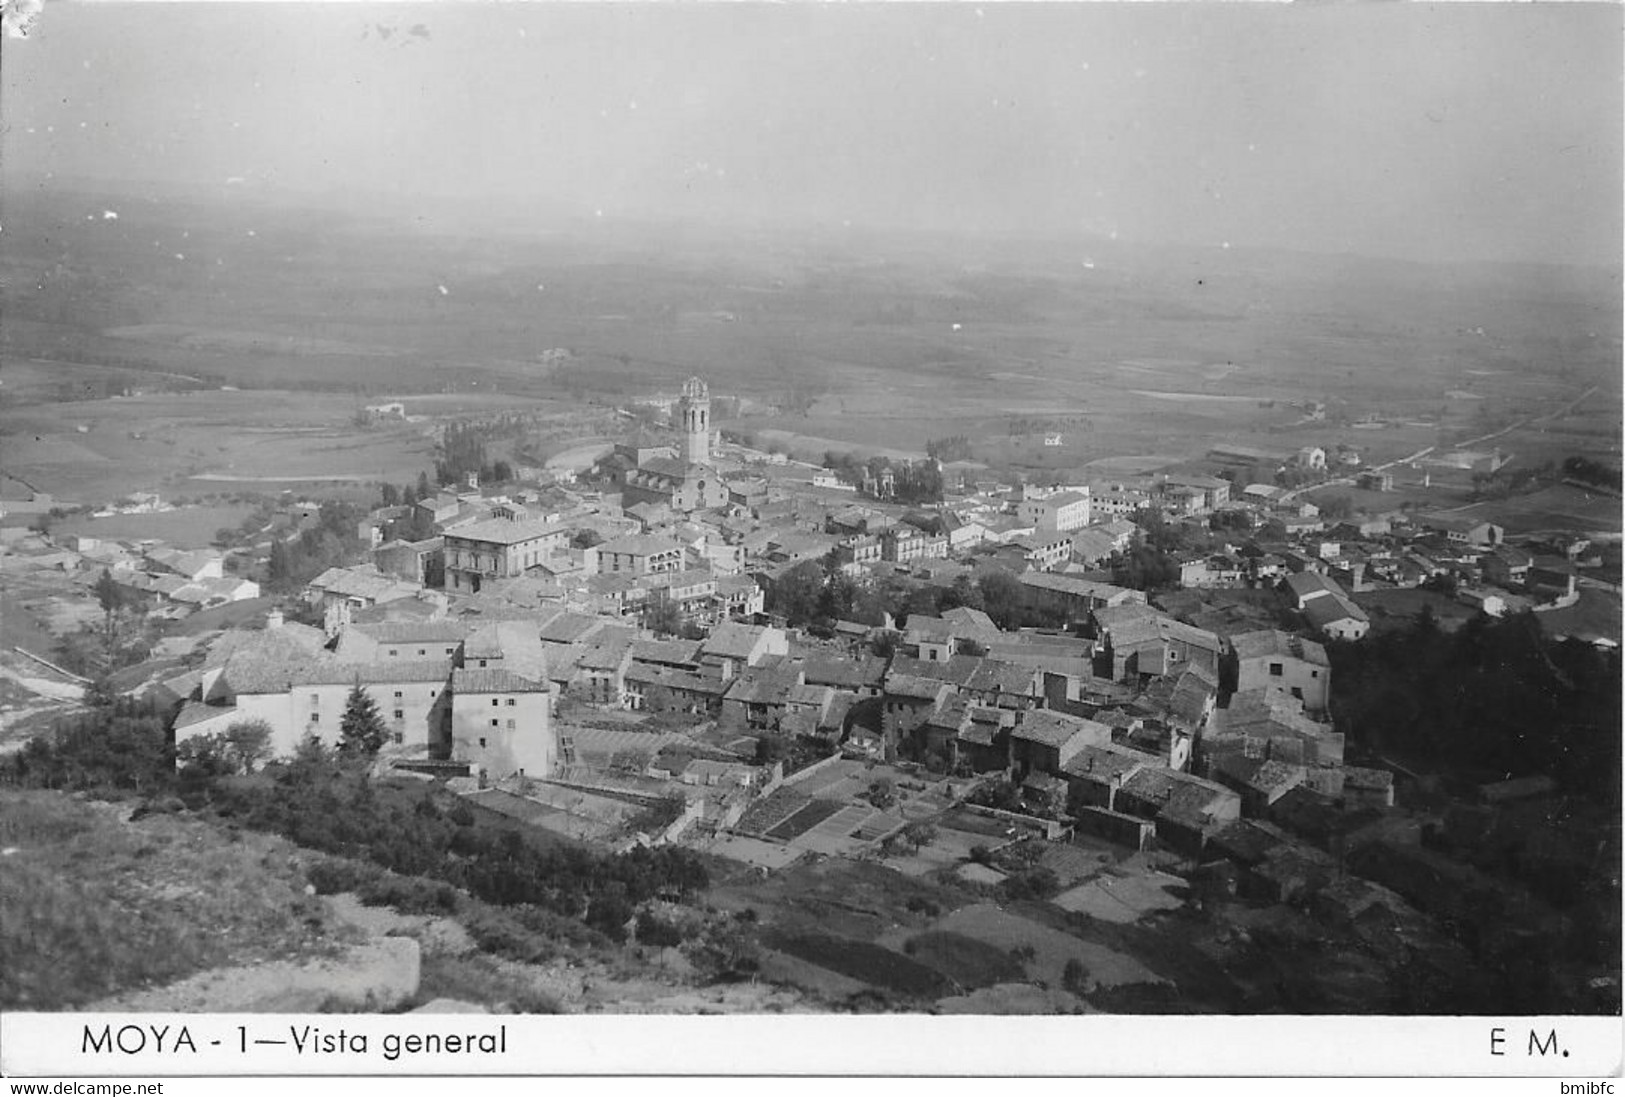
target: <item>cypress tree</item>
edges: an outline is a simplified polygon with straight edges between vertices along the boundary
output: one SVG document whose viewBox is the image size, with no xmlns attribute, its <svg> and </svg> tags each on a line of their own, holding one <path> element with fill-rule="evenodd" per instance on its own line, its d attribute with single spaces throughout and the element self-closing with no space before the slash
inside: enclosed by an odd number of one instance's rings
<svg viewBox="0 0 1625 1097">
<path fill-rule="evenodd" d="M 358 677 L 348 697 L 340 728 L 340 750 L 350 754 L 376 754 L 389 738 L 389 732 L 373 698 L 362 686 Z"/>
</svg>

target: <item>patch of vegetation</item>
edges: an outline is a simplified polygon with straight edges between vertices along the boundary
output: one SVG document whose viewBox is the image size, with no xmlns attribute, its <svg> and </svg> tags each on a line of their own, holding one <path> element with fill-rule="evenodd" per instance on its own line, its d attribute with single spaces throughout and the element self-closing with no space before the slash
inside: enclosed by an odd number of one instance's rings
<svg viewBox="0 0 1625 1097">
<path fill-rule="evenodd" d="M 1333 668 L 1332 714 L 1352 744 L 1377 754 L 1389 750 L 1460 771 L 1487 771 L 1512 775 L 1547 773 L 1570 789 L 1587 791 L 1602 806 L 1619 804 L 1621 658 L 1578 642 L 1557 643 L 1544 636 L 1538 617 L 1527 613 L 1498 620 L 1475 616 L 1450 635 L 1442 632 L 1426 606 L 1410 628 L 1353 642 L 1328 645 Z"/>
<path fill-rule="evenodd" d="M 297 853 L 277 839 L 222 830 L 194 820 L 159 814 L 125 825 L 114 807 L 81 801 L 51 791 L 0 791 L 0 846 L 9 850 L 0 879 L 0 1008 L 43 1010 L 76 1008 L 111 994 L 171 982 L 212 967 L 293 953 L 320 954 L 339 938 L 320 901 L 304 894 L 304 875 Z"/>
<path fill-rule="evenodd" d="M 1026 977 L 1021 964 L 1010 954 L 989 943 L 953 931 L 933 930 L 916 935 L 905 943 L 904 950 L 907 955 L 947 976 L 963 989 L 974 989 L 1002 982 L 1018 981 Z"/>
<path fill-rule="evenodd" d="M 452 956 L 430 953 L 423 956 L 418 992 L 409 1005 L 416 1007 L 441 998 L 485 1004 L 500 1013 L 559 1014 L 566 1012 L 556 997 L 537 987 L 533 979 L 504 967 L 487 955 Z"/>
<path fill-rule="evenodd" d="M 764 943 L 804 960 L 879 988 L 918 998 L 936 998 L 952 993 L 952 985 L 940 972 L 876 944 L 815 933 L 775 933 L 764 938 Z"/>
</svg>

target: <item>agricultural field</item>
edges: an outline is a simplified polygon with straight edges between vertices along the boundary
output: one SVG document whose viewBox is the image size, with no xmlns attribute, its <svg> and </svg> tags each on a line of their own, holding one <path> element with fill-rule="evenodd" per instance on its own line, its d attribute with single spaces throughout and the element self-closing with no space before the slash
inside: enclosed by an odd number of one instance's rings
<svg viewBox="0 0 1625 1097">
<path fill-rule="evenodd" d="M 1603 492 L 1593 492 L 1568 484 L 1554 484 L 1530 493 L 1463 506 L 1455 512 L 1500 524 L 1512 535 L 1568 531 L 1616 535 L 1621 531 L 1622 504 L 1620 499 Z"/>
<path fill-rule="evenodd" d="M 202 549 L 212 545 L 217 530 L 239 527 L 258 508 L 244 504 L 209 504 L 183 507 L 154 513 L 117 514 L 104 517 L 77 515 L 53 521 L 51 526 L 52 536 L 81 536 L 118 541 L 160 540 L 173 547 L 184 549 Z"/>
<path fill-rule="evenodd" d="M 253 203 L 222 207 L 181 194 L 123 209 L 119 221 L 86 221 L 84 208 L 121 208 L 107 195 L 20 194 L 19 233 L 0 264 L 8 320 L 0 351 L 19 364 L 0 387 L 0 430 L 24 443 L 5 456 L 6 470 L 60 496 L 180 483 L 188 476 L 370 479 L 426 466 L 429 438 L 403 425 L 358 434 L 343 428 L 357 405 L 401 398 L 413 417 L 468 414 L 540 403 L 594 417 L 628 399 L 670 391 L 690 372 L 706 376 L 714 392 L 770 411 L 716 419 L 720 428 L 768 431 L 806 457 L 834 448 L 918 456 L 930 439 L 964 433 L 980 463 L 1060 474 L 1101 461 L 1191 460 L 1219 440 L 1285 449 L 1350 441 L 1376 463 L 1562 407 L 1593 387 L 1597 396 L 1543 427 L 1616 453 L 1619 335 L 1596 325 L 1618 307 L 1606 275 L 1569 269 L 1542 271 L 1538 290 L 1502 268 L 1461 267 L 1445 277 L 1424 268 L 1337 257 L 1094 244 L 961 242 L 952 247 L 856 234 L 839 239 L 614 232 L 513 236 L 484 227 L 465 236 L 401 231 L 384 212 L 362 217 Z M 587 443 L 582 422 L 543 441 L 554 453 Z M 1353 429 L 1364 415 L 1435 425 Z M 1308 423 L 1294 403 L 1324 401 L 1329 418 Z M 1041 444 L 1047 430 L 1063 434 L 1060 447 Z M 1534 449 L 1514 431 L 1506 448 Z"/>
</svg>

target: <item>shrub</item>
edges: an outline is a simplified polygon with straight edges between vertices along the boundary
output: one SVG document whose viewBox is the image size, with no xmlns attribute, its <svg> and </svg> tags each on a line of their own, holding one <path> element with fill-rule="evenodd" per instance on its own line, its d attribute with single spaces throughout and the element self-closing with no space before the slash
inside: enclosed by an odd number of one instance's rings
<svg viewBox="0 0 1625 1097">
<path fill-rule="evenodd" d="M 645 910 L 638 915 L 635 928 L 636 937 L 639 943 L 657 947 L 673 947 L 681 944 L 684 938 L 680 929 L 675 925 Z"/>
<path fill-rule="evenodd" d="M 306 872 L 307 881 L 315 888 L 318 894 L 327 895 L 348 892 L 359 892 L 381 880 L 384 874 L 382 869 L 367 863 L 338 858 L 325 858 L 311 865 Z"/>
</svg>

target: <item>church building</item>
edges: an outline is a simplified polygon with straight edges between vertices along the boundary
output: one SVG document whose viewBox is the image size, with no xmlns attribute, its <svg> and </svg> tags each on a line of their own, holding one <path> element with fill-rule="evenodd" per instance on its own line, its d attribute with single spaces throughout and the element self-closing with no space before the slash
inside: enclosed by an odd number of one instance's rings
<svg viewBox="0 0 1625 1097">
<path fill-rule="evenodd" d="M 708 387 L 699 377 L 692 377 L 684 384 L 678 408 L 682 432 L 682 452 L 679 458 L 645 457 L 622 474 L 622 508 L 647 502 L 666 505 L 675 511 L 687 512 L 725 506 L 730 502 L 728 489 L 720 474 L 711 464 L 711 408 Z"/>
</svg>

